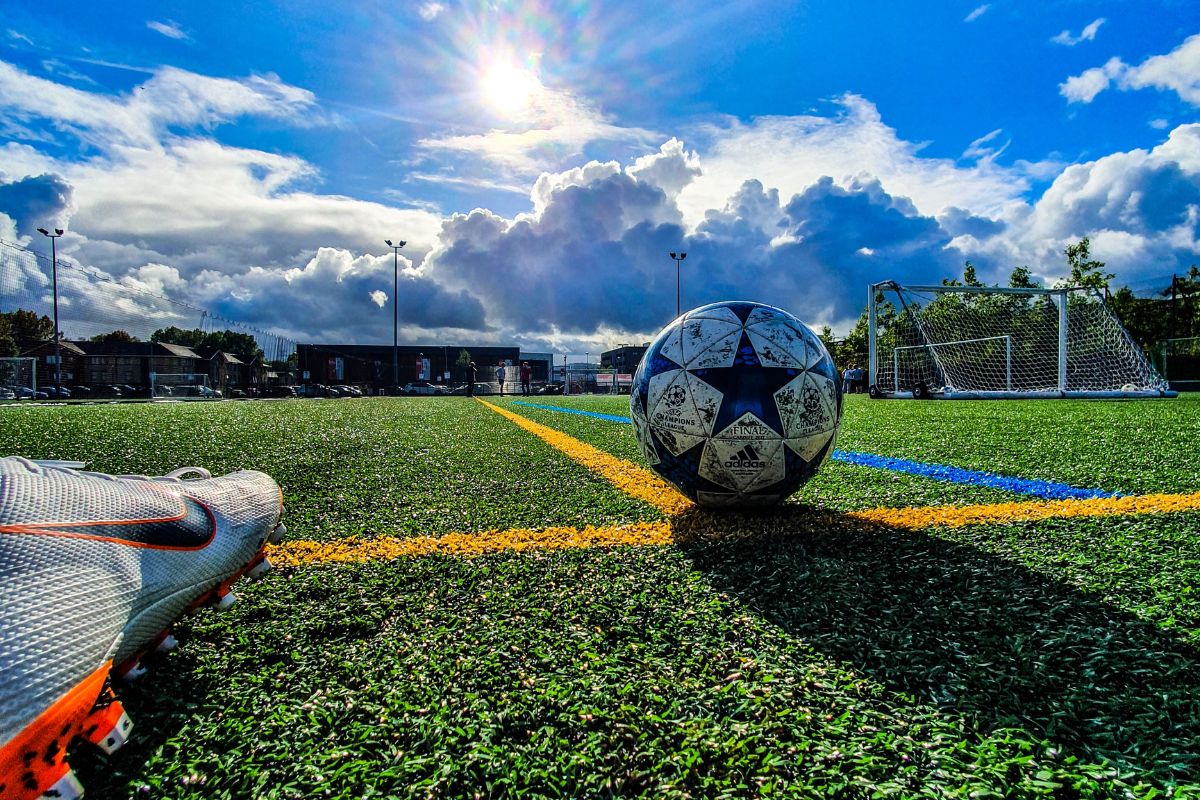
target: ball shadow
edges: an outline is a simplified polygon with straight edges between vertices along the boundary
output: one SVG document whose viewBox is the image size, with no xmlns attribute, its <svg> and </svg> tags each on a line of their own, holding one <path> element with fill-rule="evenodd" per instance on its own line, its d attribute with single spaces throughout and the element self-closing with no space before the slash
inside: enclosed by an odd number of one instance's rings
<svg viewBox="0 0 1200 800">
<path fill-rule="evenodd" d="M 672 519 L 679 546 L 720 591 L 728 592 L 769 621 L 823 653 L 873 678 L 890 690 L 956 713 L 983 736 L 999 728 L 1017 728 L 1058 743 L 1091 762 L 1101 759 L 1169 781 L 1200 774 L 1200 652 L 1134 615 L 1047 575 L 978 548 L 924 532 L 895 528 L 809 507 L 792 506 L 766 514 L 716 514 L 694 508 Z"/>
</svg>

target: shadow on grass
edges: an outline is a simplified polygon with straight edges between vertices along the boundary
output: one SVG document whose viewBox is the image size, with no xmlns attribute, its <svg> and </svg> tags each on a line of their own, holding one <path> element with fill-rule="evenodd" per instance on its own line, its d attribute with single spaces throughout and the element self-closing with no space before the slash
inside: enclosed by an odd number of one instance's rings
<svg viewBox="0 0 1200 800">
<path fill-rule="evenodd" d="M 1060 744 L 1087 761 L 1104 760 L 1164 780 L 1195 779 L 1200 772 L 1200 653 L 1133 615 L 1048 576 L 975 547 L 942 539 L 931 533 L 899 529 L 804 507 L 792 507 L 766 515 L 719 515 L 692 509 L 672 519 L 682 549 L 711 582 L 790 634 L 899 693 L 959 714 L 983 735 L 1000 728 L 1017 728 Z M 734 540 L 721 539 L 720 530 L 750 531 Z"/>
</svg>

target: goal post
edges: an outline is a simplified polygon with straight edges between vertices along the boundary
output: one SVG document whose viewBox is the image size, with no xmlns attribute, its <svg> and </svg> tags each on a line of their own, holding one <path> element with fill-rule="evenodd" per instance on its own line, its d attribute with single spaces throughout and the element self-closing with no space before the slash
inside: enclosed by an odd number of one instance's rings
<svg viewBox="0 0 1200 800">
<path fill-rule="evenodd" d="M 0 387 L 7 388 L 27 388 L 37 391 L 37 359 L 32 357 L 5 357 L 0 359 Z"/>
<path fill-rule="evenodd" d="M 217 395 L 210 386 L 209 373 L 166 373 L 150 372 L 151 397 L 158 399 L 215 399 Z"/>
<path fill-rule="evenodd" d="M 870 285 L 868 301 L 868 385 L 873 397 L 1013 398 L 1116 397 L 1149 397 L 1174 396 L 1164 380 L 1095 290 L 1080 288 L 1013 288 L 970 286 L 907 286 L 890 281 Z"/>
</svg>

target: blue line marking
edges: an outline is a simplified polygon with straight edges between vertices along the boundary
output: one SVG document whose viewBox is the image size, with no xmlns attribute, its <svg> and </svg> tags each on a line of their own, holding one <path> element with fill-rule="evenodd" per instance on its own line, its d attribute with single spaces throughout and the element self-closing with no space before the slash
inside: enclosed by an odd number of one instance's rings
<svg viewBox="0 0 1200 800">
<path fill-rule="evenodd" d="M 591 417 L 608 421 L 629 424 L 631 424 L 631 419 L 627 416 L 614 415 L 556 406 L 519 401 L 514 401 L 513 405 L 525 406 L 558 412 L 574 414 Z"/>
<path fill-rule="evenodd" d="M 857 466 L 889 470 L 954 483 L 981 486 L 1050 499 L 1084 499 L 1111 498 L 1119 495 L 1097 489 L 1083 489 L 1056 482 L 1007 476 L 981 471 L 969 470 L 951 466 L 920 462 L 859 452 L 835 450 L 832 454 L 833 459 Z M 631 424 L 631 419 L 626 416 L 607 414 L 551 405 L 514 401 L 513 404 L 552 411 L 590 417 L 612 422 Z"/>
</svg>

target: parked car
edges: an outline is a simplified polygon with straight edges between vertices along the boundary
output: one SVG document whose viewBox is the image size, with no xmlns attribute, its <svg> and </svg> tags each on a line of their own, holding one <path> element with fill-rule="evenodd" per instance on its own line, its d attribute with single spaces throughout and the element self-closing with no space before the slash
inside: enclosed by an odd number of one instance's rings
<svg viewBox="0 0 1200 800">
<path fill-rule="evenodd" d="M 76 399 L 92 397 L 94 393 L 90 387 L 82 385 L 76 385 L 69 388 Z"/>
<path fill-rule="evenodd" d="M 49 386 L 46 390 L 47 398 L 70 399 L 72 395 L 71 391 L 66 387 L 59 387 Z"/>
<path fill-rule="evenodd" d="M 338 389 L 343 397 L 363 397 L 363 391 L 357 387 L 348 385 L 339 385 L 334 388 Z"/>
<path fill-rule="evenodd" d="M 541 395 L 561 395 L 563 390 L 563 385 L 560 383 L 548 383 L 534 391 L 534 394 Z"/>
<path fill-rule="evenodd" d="M 15 392 L 10 389 L 6 387 L 0 387 L 0 400 L 15 400 L 16 396 Z"/>
<path fill-rule="evenodd" d="M 498 393 L 493 384 L 479 382 L 475 382 L 473 395 L 494 395 Z M 466 384 L 454 388 L 450 393 L 454 395 L 466 395 Z"/>
<path fill-rule="evenodd" d="M 263 396 L 277 398 L 291 398 L 297 396 L 295 388 L 291 386 L 273 386 L 266 389 Z"/>
<path fill-rule="evenodd" d="M 48 396 L 46 392 L 34 389 L 26 386 L 15 386 L 10 387 L 18 399 L 47 399 Z"/>
<path fill-rule="evenodd" d="M 403 393 L 407 395 L 444 395 L 449 393 L 445 387 L 433 384 L 427 381 L 422 380 L 408 383 L 403 388 Z"/>
</svg>

